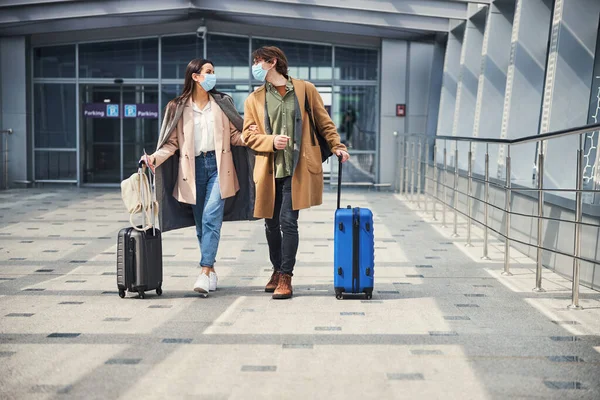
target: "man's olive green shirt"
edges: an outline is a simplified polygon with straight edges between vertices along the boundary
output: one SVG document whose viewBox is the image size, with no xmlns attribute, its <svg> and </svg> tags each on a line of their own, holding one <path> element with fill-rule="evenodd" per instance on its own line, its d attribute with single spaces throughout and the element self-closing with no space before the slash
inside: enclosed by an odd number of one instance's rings
<svg viewBox="0 0 600 400">
<path fill-rule="evenodd" d="M 295 105 L 295 99 L 294 88 L 290 77 L 286 84 L 286 92 L 282 98 L 276 87 L 267 81 L 266 86 L 266 98 L 268 115 L 273 135 L 285 135 L 291 137 L 285 149 L 275 151 L 275 178 L 282 178 L 292 176 L 293 172 L 293 153 L 294 131 Z"/>
</svg>

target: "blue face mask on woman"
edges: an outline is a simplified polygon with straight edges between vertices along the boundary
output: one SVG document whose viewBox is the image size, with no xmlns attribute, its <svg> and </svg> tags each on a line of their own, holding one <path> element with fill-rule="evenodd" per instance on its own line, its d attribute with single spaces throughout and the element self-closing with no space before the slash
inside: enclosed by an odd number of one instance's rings
<svg viewBox="0 0 600 400">
<path fill-rule="evenodd" d="M 204 90 L 208 92 L 214 88 L 216 84 L 216 75 L 214 74 L 200 74 L 204 77 L 204 81 L 199 83 L 200 84 Z"/>
<path fill-rule="evenodd" d="M 261 62 L 252 66 L 252 74 L 254 78 L 262 82 L 264 82 L 268 71 L 263 69 L 263 63 Z"/>
</svg>

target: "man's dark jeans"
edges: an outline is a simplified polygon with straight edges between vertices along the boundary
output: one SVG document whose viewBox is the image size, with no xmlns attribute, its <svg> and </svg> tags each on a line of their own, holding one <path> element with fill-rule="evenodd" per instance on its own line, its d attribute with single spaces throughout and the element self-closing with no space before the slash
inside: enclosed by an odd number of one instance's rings
<svg viewBox="0 0 600 400">
<path fill-rule="evenodd" d="M 298 224 L 299 211 L 292 209 L 291 177 L 276 179 L 276 193 L 273 219 L 265 219 L 266 236 L 269 247 L 270 259 L 273 265 L 275 271 L 287 274 L 292 275 L 299 243 Z"/>
</svg>

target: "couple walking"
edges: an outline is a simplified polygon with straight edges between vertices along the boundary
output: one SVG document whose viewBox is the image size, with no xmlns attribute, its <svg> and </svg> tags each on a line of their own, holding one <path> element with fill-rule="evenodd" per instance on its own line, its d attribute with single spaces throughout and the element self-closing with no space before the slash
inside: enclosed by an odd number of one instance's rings
<svg viewBox="0 0 600 400">
<path fill-rule="evenodd" d="M 231 97 L 215 89 L 216 79 L 213 62 L 202 59 L 191 60 L 186 69 L 183 93 L 167 104 L 156 152 L 142 157 L 149 167 L 156 171 L 156 185 L 160 212 L 159 219 L 162 232 L 195 225 L 201 253 L 200 265 L 202 270 L 195 283 L 194 290 L 205 295 L 217 288 L 218 277 L 214 267 L 223 220 L 248 220 L 254 218 L 264 218 L 270 258 L 274 271 L 265 288 L 265 292 L 273 292 L 273 298 L 284 299 L 292 297 L 292 279 L 299 239 L 298 230 L 299 210 L 322 204 L 323 176 L 320 148 L 313 134 L 320 134 L 325 138 L 331 150 L 345 162 L 349 156 L 315 86 L 310 83 L 289 76 L 287 58 L 279 48 L 268 46 L 253 51 L 253 78 L 265 83 L 246 98 L 243 120 L 237 112 Z M 318 132 L 313 132 L 305 104 L 310 107 Z M 255 151 L 254 166 L 251 158 L 244 147 Z"/>
</svg>

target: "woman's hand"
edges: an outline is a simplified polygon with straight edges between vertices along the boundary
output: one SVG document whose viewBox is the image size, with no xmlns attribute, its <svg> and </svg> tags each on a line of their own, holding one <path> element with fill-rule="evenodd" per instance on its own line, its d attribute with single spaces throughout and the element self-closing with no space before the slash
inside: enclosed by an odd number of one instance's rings
<svg viewBox="0 0 600 400">
<path fill-rule="evenodd" d="M 258 126 L 255 124 L 253 124 L 248 127 L 248 129 L 249 131 L 254 134 L 258 133 Z M 245 142 L 244 135 L 240 134 L 240 139 L 242 143 L 243 146 L 247 146 L 247 143 Z"/>
<path fill-rule="evenodd" d="M 152 173 L 155 173 L 155 169 L 153 156 L 145 154 L 141 157 L 139 162 L 141 162 L 145 163 L 147 167 L 151 169 Z"/>
</svg>

